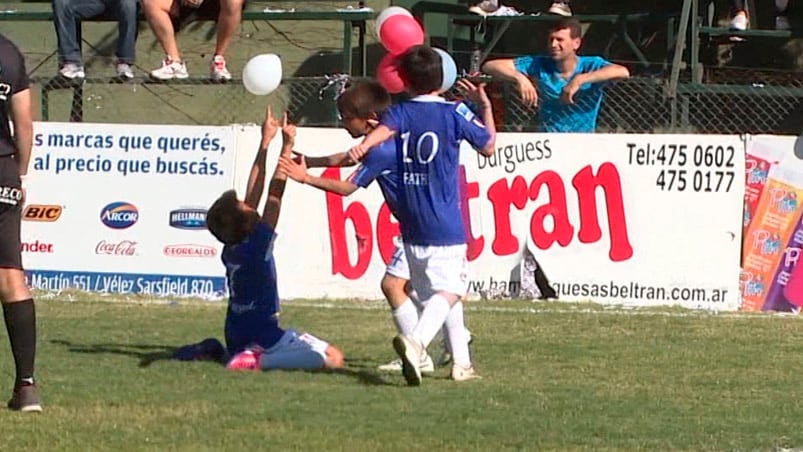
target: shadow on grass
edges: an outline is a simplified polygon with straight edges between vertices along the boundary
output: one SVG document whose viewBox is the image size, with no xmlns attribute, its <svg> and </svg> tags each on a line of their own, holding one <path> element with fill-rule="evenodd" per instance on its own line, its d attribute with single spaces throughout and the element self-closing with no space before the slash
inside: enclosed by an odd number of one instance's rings
<svg viewBox="0 0 803 452">
<path fill-rule="evenodd" d="M 147 367 L 156 361 L 171 360 L 173 355 L 178 348 L 174 346 L 160 345 L 134 344 L 78 344 L 63 340 L 50 340 L 53 344 L 65 346 L 70 352 L 92 354 L 115 354 L 134 357 L 139 359 L 139 367 Z"/>
<path fill-rule="evenodd" d="M 71 352 L 89 354 L 113 354 L 133 357 L 139 360 L 139 367 L 147 367 L 158 361 L 170 361 L 179 347 L 164 345 L 134 344 L 79 344 L 64 340 L 55 339 L 50 341 L 52 344 L 64 346 Z M 375 371 L 369 370 L 374 368 L 377 364 L 367 359 L 346 359 L 346 368 L 330 370 L 325 372 L 339 375 L 343 375 L 354 378 L 361 384 L 377 386 L 396 386 L 396 384 L 387 381 Z M 318 369 L 305 372 L 316 373 L 322 373 Z"/>
</svg>

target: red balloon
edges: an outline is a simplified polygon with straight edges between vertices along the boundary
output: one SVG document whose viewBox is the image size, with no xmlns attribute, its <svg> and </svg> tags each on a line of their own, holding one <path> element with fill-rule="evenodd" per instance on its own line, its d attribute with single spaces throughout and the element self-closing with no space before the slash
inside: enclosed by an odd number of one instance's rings
<svg viewBox="0 0 803 452">
<path fill-rule="evenodd" d="M 400 14 L 389 17 L 383 23 L 380 30 L 380 41 L 388 52 L 394 55 L 398 55 L 402 54 L 410 48 L 416 45 L 420 45 L 424 43 L 424 31 L 414 18 Z"/>
<path fill-rule="evenodd" d="M 398 65 L 398 57 L 392 54 L 388 53 L 382 59 L 377 67 L 376 76 L 380 84 L 391 94 L 397 94 L 403 92 L 405 89 L 405 83 L 400 77 Z"/>
</svg>

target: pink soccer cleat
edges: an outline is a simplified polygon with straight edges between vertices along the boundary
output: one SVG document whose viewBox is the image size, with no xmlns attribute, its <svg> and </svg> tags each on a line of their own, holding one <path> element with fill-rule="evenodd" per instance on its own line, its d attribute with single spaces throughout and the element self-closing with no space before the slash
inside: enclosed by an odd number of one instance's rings
<svg viewBox="0 0 803 452">
<path fill-rule="evenodd" d="M 237 354 L 227 363 L 226 368 L 230 370 L 248 370 L 253 371 L 260 370 L 260 366 L 261 352 L 253 350 L 246 350 Z"/>
</svg>

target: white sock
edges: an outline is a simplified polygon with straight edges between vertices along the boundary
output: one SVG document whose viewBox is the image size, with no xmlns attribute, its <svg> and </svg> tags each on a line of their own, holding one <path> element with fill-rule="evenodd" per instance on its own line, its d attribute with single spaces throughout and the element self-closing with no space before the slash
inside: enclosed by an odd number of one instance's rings
<svg viewBox="0 0 803 452">
<path fill-rule="evenodd" d="M 446 319 L 445 324 L 446 330 L 448 337 L 449 348 L 451 349 L 453 363 L 465 368 L 471 367 L 471 362 L 468 343 L 469 337 L 464 322 L 463 303 L 458 301 L 451 309 Z"/>
<path fill-rule="evenodd" d="M 419 313 L 414 303 L 408 298 L 399 306 L 392 311 L 393 319 L 399 334 L 410 335 L 419 320 Z"/>
<path fill-rule="evenodd" d="M 443 325 L 451 309 L 448 301 L 440 295 L 436 294 L 424 302 L 425 306 L 418 323 L 411 334 L 421 342 L 425 349 Z"/>
</svg>

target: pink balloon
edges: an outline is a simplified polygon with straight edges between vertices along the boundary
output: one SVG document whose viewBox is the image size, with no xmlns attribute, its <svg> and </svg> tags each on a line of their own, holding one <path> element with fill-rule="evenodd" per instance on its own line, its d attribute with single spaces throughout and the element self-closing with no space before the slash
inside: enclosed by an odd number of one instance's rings
<svg viewBox="0 0 803 452">
<path fill-rule="evenodd" d="M 380 84 L 391 94 L 397 94 L 403 92 L 405 88 L 404 82 L 400 76 L 398 66 L 398 57 L 388 52 L 382 59 L 377 67 L 376 76 Z"/>
<path fill-rule="evenodd" d="M 384 21 L 380 30 L 380 41 L 388 52 L 394 55 L 398 55 L 402 54 L 412 46 L 424 44 L 424 31 L 414 18 L 404 15 L 399 14 L 390 17 Z"/>
</svg>

